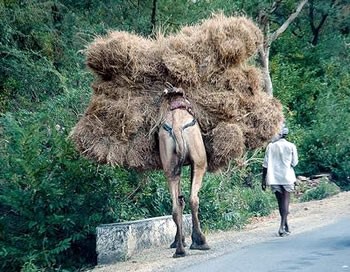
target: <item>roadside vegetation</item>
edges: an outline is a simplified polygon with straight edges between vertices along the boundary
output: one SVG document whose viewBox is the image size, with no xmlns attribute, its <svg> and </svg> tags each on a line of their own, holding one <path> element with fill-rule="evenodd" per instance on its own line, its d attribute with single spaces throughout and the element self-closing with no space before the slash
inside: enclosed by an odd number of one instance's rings
<svg viewBox="0 0 350 272">
<path fill-rule="evenodd" d="M 331 182 L 330 183 L 328 179 L 322 179 L 318 185 L 314 187 L 306 189 L 303 194 L 300 198 L 300 201 L 303 202 L 314 200 L 320 200 L 337 194 L 340 192 L 340 188 L 334 183 Z"/>
<path fill-rule="evenodd" d="M 2 0 L 0 4 L 0 149 L 0 271 L 76 271 L 96 264 L 95 245 L 95 228 L 100 224 L 171 214 L 169 193 L 162 172 L 138 173 L 125 169 L 99 165 L 85 159 L 77 153 L 69 139 L 69 132 L 86 108 L 91 94 L 92 75 L 85 67 L 83 49 L 98 35 L 104 35 L 109 29 L 129 31 L 151 37 L 159 28 L 170 33 L 187 24 L 191 24 L 209 16 L 213 11 L 222 10 L 229 15 L 242 12 L 253 18 L 270 6 L 269 1 L 220 1 L 172 1 L 168 0 L 148 1 L 82 1 Z M 275 97 L 281 100 L 290 131 L 290 138 L 298 147 L 300 162 L 296 169 L 297 174 L 308 175 L 327 172 L 331 174 L 333 183 L 323 182 L 316 188 L 306 188 L 301 200 L 321 199 L 350 188 L 350 70 L 349 3 L 342 1 L 310 1 L 286 32 L 273 44 L 270 54 L 270 67 Z M 261 166 L 264 149 L 246 154 L 222 173 L 206 175 L 200 197 L 200 210 L 203 228 L 208 230 L 240 228 L 253 216 L 267 215 L 277 207 L 273 194 L 260 190 Z M 275 12 L 271 14 L 271 28 L 278 28 L 295 8 L 295 1 L 284 1 Z M 184 195 L 188 197 L 189 183 L 184 182 Z M 186 168 L 183 172 L 185 180 L 189 175 Z"/>
</svg>

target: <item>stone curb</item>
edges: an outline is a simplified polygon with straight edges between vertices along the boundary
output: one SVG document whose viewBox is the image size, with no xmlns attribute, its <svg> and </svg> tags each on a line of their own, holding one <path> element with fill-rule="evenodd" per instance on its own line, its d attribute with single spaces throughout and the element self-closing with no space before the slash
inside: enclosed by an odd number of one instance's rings
<svg viewBox="0 0 350 272">
<path fill-rule="evenodd" d="M 139 253 L 146 249 L 159 246 L 170 245 L 174 240 L 176 232 L 176 227 L 171 216 L 161 216 L 163 217 L 158 217 L 141 220 L 132 221 L 120 223 L 107 224 L 101 225 L 96 228 L 97 235 L 96 242 L 97 259 L 98 265 L 102 265 L 111 264 L 122 261 L 126 261 L 134 255 Z M 187 236 L 191 234 L 192 223 L 191 220 L 191 215 L 184 215 L 183 219 L 184 231 L 184 235 Z"/>
</svg>

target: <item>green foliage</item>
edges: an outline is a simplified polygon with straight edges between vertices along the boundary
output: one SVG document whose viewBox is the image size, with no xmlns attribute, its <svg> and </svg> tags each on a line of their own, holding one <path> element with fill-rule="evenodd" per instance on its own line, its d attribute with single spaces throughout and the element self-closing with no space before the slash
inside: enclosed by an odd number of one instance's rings
<svg viewBox="0 0 350 272">
<path fill-rule="evenodd" d="M 176 1 L 168 0 L 160 0 L 158 5 L 158 23 L 159 27 L 163 29 L 167 32 L 172 32 L 178 30 L 181 26 L 186 25 L 191 25 L 197 23 L 201 20 L 208 18 L 212 13 L 219 12 L 223 12 L 226 14 L 231 14 L 236 13 L 239 8 L 237 1 L 229 0 L 204 1 L 200 0 L 191 0 L 193 1 L 183 0 Z"/>
<path fill-rule="evenodd" d="M 328 92 L 319 96 L 316 106 L 315 120 L 309 131 L 305 136 L 304 141 L 300 149 L 308 152 L 304 154 L 307 156 L 308 161 L 313 161 L 312 168 L 309 169 L 310 172 L 323 172 L 325 171 L 333 173 L 334 178 L 338 180 L 341 185 L 345 185 L 349 183 L 350 165 L 350 159 L 349 154 L 350 148 L 349 135 L 350 131 L 349 127 L 350 123 L 350 117 L 349 104 L 350 93 L 342 92 L 333 93 Z M 303 165 L 304 169 L 311 166 Z"/>
<path fill-rule="evenodd" d="M 255 216 L 268 215 L 276 206 L 276 202 L 274 196 L 269 192 L 263 192 L 261 189 L 261 178 L 262 150 L 258 150 L 252 153 L 248 153 L 233 167 L 226 172 L 221 174 L 207 174 L 200 193 L 200 212 L 204 228 L 218 229 L 242 228 L 250 217 Z"/>
<path fill-rule="evenodd" d="M 312 188 L 308 190 L 301 196 L 300 201 L 304 202 L 314 200 L 319 200 L 338 194 L 340 191 L 339 187 L 335 184 L 330 182 L 327 180 L 322 180 L 317 187 Z"/>
<path fill-rule="evenodd" d="M 261 184 L 256 184 L 258 185 L 251 189 L 243 189 L 241 193 L 241 197 L 244 199 L 247 204 L 247 210 L 250 216 L 264 216 L 269 215 L 272 211 L 274 209 L 277 207 L 276 204 L 277 203 L 274 195 L 270 192 L 263 192 L 259 185 Z"/>
<path fill-rule="evenodd" d="M 296 144 L 299 150 L 300 160 L 297 171 L 306 175 L 316 174 L 320 172 L 330 172 L 339 185 L 346 189 L 350 183 L 349 147 L 350 119 L 349 109 L 350 93 L 350 81 L 348 72 L 349 66 L 349 49 L 344 42 L 344 37 L 340 35 L 333 35 L 326 40 L 322 42 L 316 47 L 305 45 L 302 40 L 293 40 L 289 37 L 281 37 L 276 46 L 280 52 L 273 57 L 271 63 L 275 94 L 283 103 L 287 122 L 291 129 L 290 137 Z M 288 48 L 288 44 L 295 45 Z"/>
<path fill-rule="evenodd" d="M 69 100 L 77 101 L 77 95 L 72 98 L 62 99 L 37 113 L 21 111 L 14 115 L 9 113 L 0 118 L 0 123 L 3 130 L 0 147 L 0 212 L 0 229 L 1 245 L 0 258 L 1 270 L 8 271 L 17 271 L 21 268 L 37 267 L 38 269 L 45 268 L 66 267 L 77 268 L 83 265 L 96 263 L 95 248 L 95 227 L 101 223 L 114 222 L 143 218 L 146 214 L 128 197 L 138 186 L 138 175 L 122 169 L 113 169 L 109 167 L 97 165 L 81 158 L 74 150 L 71 143 L 67 140 L 68 132 L 66 127 L 69 110 Z"/>
<path fill-rule="evenodd" d="M 16 108 L 21 108 L 33 110 L 39 103 L 43 102 L 51 97 L 61 94 L 68 89 L 68 85 L 67 75 L 71 75 L 74 70 L 78 67 L 82 67 L 82 59 L 76 57 L 75 51 L 79 50 L 71 46 L 72 33 L 70 29 L 73 29 L 74 22 L 69 15 L 63 16 L 63 10 L 59 10 L 59 6 L 52 2 L 32 1 L 26 1 L 26 3 L 20 3 L 23 1 L 11 1 L 13 2 L 0 3 L 0 15 L 2 19 L 0 23 L 0 30 L 2 34 L 0 38 L 0 96 L 2 99 L 0 106 L 0 112 L 12 111 Z M 81 42 L 78 49 L 82 48 Z"/>
<path fill-rule="evenodd" d="M 260 181 L 254 180 L 254 184 L 250 187 L 233 185 L 226 176 L 214 175 L 208 175 L 204 183 L 200 193 L 200 213 L 204 228 L 217 229 L 226 230 L 224 229 L 241 228 L 246 224 L 248 219 L 253 216 L 260 216 L 269 214 L 276 206 L 274 196 L 269 192 L 262 192 L 260 185 Z"/>
<path fill-rule="evenodd" d="M 144 218 L 160 216 L 167 215 L 171 214 L 172 210 L 172 206 L 171 199 L 166 180 L 162 172 L 157 171 L 141 175 L 141 177 L 136 191 L 130 196 L 134 204 L 138 206 L 141 211 L 142 209 Z M 184 181 L 183 184 L 184 186 L 188 185 L 188 182 Z"/>
<path fill-rule="evenodd" d="M 208 174 L 203 184 L 203 186 L 200 192 L 200 212 L 201 220 L 204 229 L 208 228 L 215 229 L 228 229 L 234 227 L 240 228 L 246 223 L 247 217 L 245 210 L 246 207 L 240 196 L 238 189 L 234 187 L 226 176 L 214 175 Z"/>
</svg>

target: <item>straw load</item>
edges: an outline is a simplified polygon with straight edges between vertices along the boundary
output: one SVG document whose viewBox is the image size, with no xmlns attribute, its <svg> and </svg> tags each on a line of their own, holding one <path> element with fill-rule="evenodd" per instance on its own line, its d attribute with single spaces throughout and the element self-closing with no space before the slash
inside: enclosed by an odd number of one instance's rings
<svg viewBox="0 0 350 272">
<path fill-rule="evenodd" d="M 263 39 L 261 31 L 246 17 L 226 17 L 219 13 L 197 25 L 184 27 L 177 33 L 169 36 L 159 35 L 154 39 L 148 39 L 126 32 L 111 32 L 104 37 L 97 38 L 86 50 L 87 65 L 97 77 L 92 85 L 93 93 L 90 103 L 83 116 L 72 130 L 71 136 L 78 150 L 84 155 L 101 163 L 106 163 L 143 171 L 161 168 L 158 148 L 157 131 L 162 116 L 168 107 L 160 98 L 166 81 L 174 86 L 183 88 L 194 109 L 196 119 L 200 124 L 208 156 L 208 171 L 214 171 L 226 166 L 231 160 L 239 157 L 247 150 L 259 148 L 278 132 L 283 117 L 280 103 L 262 91 L 262 78 L 260 70 L 249 63 Z"/>
</svg>

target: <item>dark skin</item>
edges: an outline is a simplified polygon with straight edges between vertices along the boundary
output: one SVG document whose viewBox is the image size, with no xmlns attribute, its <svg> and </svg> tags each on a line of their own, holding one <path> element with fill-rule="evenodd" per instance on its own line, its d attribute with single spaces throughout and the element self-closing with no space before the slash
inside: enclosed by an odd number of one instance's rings
<svg viewBox="0 0 350 272">
<path fill-rule="evenodd" d="M 288 224 L 287 217 L 289 213 L 290 193 L 283 188 L 282 193 L 280 192 L 275 192 L 275 194 L 278 204 L 280 216 L 281 217 L 280 226 L 278 232 L 279 236 L 283 237 L 284 236 L 288 235 L 290 233 Z M 266 189 L 266 182 L 267 168 L 263 167 L 262 184 L 262 190 L 265 191 Z"/>
</svg>

